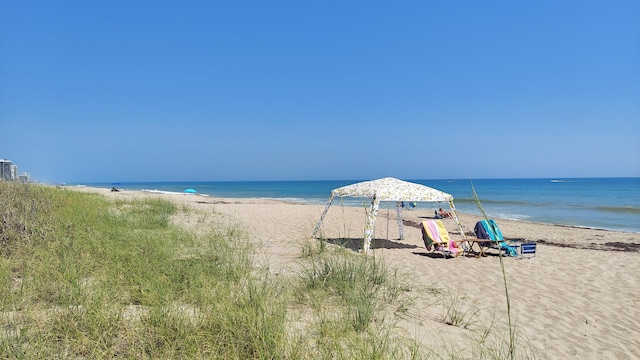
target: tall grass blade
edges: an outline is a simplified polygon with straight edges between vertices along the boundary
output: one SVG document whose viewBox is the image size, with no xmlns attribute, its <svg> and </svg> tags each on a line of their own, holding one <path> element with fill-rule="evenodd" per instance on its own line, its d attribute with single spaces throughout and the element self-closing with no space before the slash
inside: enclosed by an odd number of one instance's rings
<svg viewBox="0 0 640 360">
<path fill-rule="evenodd" d="M 507 314 L 509 333 L 509 346 L 508 353 L 510 359 L 515 359 L 515 330 L 511 320 L 511 311 L 509 295 L 508 288 L 508 284 L 502 251 L 499 251 L 499 257 L 502 274 L 506 300 L 507 310 Z M 489 221 L 489 218 L 486 213 L 482 205 L 472 180 L 470 179 L 471 186 L 472 190 L 473 199 L 480 212 L 481 212 L 485 220 Z"/>
</svg>

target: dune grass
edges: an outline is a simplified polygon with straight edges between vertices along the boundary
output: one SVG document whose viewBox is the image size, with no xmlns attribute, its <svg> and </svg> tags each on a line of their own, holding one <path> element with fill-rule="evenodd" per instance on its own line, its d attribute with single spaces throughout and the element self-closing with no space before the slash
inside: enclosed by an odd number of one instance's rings
<svg viewBox="0 0 640 360">
<path fill-rule="evenodd" d="M 503 251 L 499 251 L 499 260 L 503 282 L 506 305 L 506 315 L 509 334 L 508 339 L 508 347 L 506 353 L 503 350 L 504 357 L 512 360 L 517 358 L 518 343 L 517 338 L 516 324 L 512 322 L 511 301 L 510 301 L 508 284 L 504 259 Z M 486 213 L 478 195 L 472 180 L 470 178 L 470 182 L 472 191 L 472 198 L 477 207 L 485 220 L 489 221 L 490 219 Z M 534 352 L 526 352 L 527 357 L 534 357 Z"/>
<path fill-rule="evenodd" d="M 1 237 L 0 290 L 5 296 L 0 298 L 0 358 L 104 358 L 260 358 L 285 357 L 285 305 L 276 294 L 279 288 L 266 279 L 253 275 L 251 248 L 239 231 L 234 237 L 212 232 L 199 237 L 169 224 L 170 217 L 178 210 L 173 203 L 152 198 L 127 202 L 110 202 L 101 196 L 46 187 L 11 183 L 0 183 L 0 195 L 3 205 Z"/>
<path fill-rule="evenodd" d="M 256 266 L 253 260 L 254 250 L 241 228 L 214 229 L 199 235 L 171 225 L 170 218 L 179 211 L 189 211 L 170 202 L 151 198 L 112 202 L 98 195 L 48 187 L 0 182 L 0 200 L 3 205 L 0 233 L 0 290 L 4 295 L 0 300 L 0 358 L 218 358 L 222 359 L 277 358 L 388 358 L 389 354 L 410 354 L 414 348 L 410 343 L 405 347 L 391 341 L 391 326 L 384 321 L 385 305 L 399 299 L 402 290 L 394 290 L 395 274 L 380 263 L 344 253 L 340 258 L 317 253 L 298 277 L 278 279 Z"/>
<path fill-rule="evenodd" d="M 321 240 L 303 246 L 299 270 L 290 276 L 275 276 L 254 261 L 256 246 L 240 227 L 216 227 L 196 232 L 172 225 L 171 218 L 191 209 L 152 197 L 122 201 L 113 201 L 99 195 L 49 187 L 0 181 L 0 294 L 0 358 L 31 359 L 35 358 L 240 359 L 394 359 L 464 358 L 456 353 L 438 354 L 423 348 L 397 331 L 398 320 L 412 308 L 414 292 L 406 274 L 401 274 L 375 257 L 363 256 L 339 247 L 330 247 Z M 455 304 L 444 317 L 455 326 L 465 327 L 474 322 L 475 312 L 454 301 L 447 301 Z M 501 358 L 500 352 L 484 345 L 487 335 L 477 342 L 483 358 Z"/>
</svg>

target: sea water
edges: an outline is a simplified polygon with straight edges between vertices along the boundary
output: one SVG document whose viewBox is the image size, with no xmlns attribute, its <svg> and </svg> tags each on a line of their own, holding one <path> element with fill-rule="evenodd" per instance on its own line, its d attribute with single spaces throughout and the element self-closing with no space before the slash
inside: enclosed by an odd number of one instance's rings
<svg viewBox="0 0 640 360">
<path fill-rule="evenodd" d="M 636 232 L 640 232 L 640 178 L 566 178 L 562 179 L 504 179 L 406 180 L 434 188 L 453 195 L 457 211 L 479 215 L 480 213 L 472 195 L 474 189 L 486 213 L 491 217 L 543 223 Z M 194 189 L 200 194 L 225 198 L 272 198 L 314 204 L 326 204 L 332 189 L 355 183 L 362 180 L 324 180 L 322 181 L 239 181 L 217 182 L 162 182 L 94 183 L 89 186 L 138 190 L 154 190 L 172 192 L 182 192 L 188 188 Z M 334 200 L 334 204 L 339 203 L 348 206 L 367 206 L 371 199 L 355 199 L 345 198 Z M 416 203 L 418 209 L 436 209 L 440 207 L 447 208 L 448 204 L 428 203 Z M 392 203 L 381 203 L 382 209 L 396 206 Z"/>
</svg>

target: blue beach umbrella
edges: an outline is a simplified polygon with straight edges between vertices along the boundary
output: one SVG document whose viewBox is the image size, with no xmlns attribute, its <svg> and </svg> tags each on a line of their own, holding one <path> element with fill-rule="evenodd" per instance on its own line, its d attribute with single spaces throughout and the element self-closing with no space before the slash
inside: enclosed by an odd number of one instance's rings
<svg viewBox="0 0 640 360">
<path fill-rule="evenodd" d="M 194 189 L 190 188 L 186 189 L 183 191 L 186 193 L 196 193 L 198 192 Z"/>
</svg>

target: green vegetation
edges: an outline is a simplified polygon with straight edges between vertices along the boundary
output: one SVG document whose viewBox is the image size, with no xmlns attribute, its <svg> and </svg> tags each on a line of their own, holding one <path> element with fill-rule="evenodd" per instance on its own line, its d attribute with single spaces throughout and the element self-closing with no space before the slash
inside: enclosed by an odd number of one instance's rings
<svg viewBox="0 0 640 360">
<path fill-rule="evenodd" d="M 147 359 L 203 358 L 226 359 L 389 359 L 458 358 L 457 353 L 442 355 L 431 353 L 397 331 L 399 320 L 412 311 L 414 289 L 405 279 L 410 279 L 374 257 L 363 256 L 321 241 L 304 243 L 298 272 L 287 276 L 275 276 L 254 262 L 255 246 L 242 229 L 233 227 L 194 232 L 171 224 L 172 217 L 192 210 L 152 197 L 142 200 L 112 201 L 100 195 L 42 186 L 0 182 L 0 294 L 0 358 L 124 358 Z M 465 328 L 475 323 L 475 311 L 453 297 L 439 303 L 446 304 L 442 322 Z M 486 345 L 489 331 L 485 330 L 473 351 L 485 358 L 502 358 L 500 351 Z M 443 299 L 442 291 L 432 289 L 435 296 Z"/>
<path fill-rule="evenodd" d="M 450 325 L 466 328 L 471 328 L 474 324 L 474 319 L 479 310 L 472 305 L 468 305 L 465 297 L 457 294 L 453 292 L 449 292 L 447 297 L 443 297 L 439 300 L 443 303 L 443 316 L 444 322 Z"/>
</svg>

